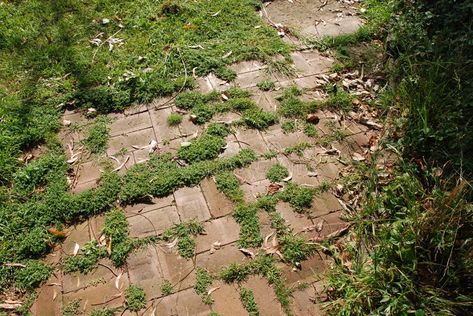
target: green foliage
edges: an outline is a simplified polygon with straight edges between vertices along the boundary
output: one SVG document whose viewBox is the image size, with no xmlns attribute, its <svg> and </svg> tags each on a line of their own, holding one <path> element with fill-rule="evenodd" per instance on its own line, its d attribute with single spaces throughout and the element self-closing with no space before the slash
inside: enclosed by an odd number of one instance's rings
<svg viewBox="0 0 473 316">
<path fill-rule="evenodd" d="M 194 287 L 195 292 L 201 297 L 203 302 L 208 305 L 210 305 L 213 303 L 213 299 L 211 297 L 208 293 L 208 289 L 209 287 L 212 283 L 212 277 L 209 272 L 202 268 L 198 267 L 196 270 L 196 283 Z"/>
<path fill-rule="evenodd" d="M 173 288 L 173 287 L 169 280 L 165 280 L 161 283 L 160 288 L 160 290 L 162 294 L 162 295 L 167 296 L 171 294 L 172 294 Z"/>
<path fill-rule="evenodd" d="M 109 131 L 107 125 L 111 121 L 105 116 L 98 116 L 92 124 L 92 125 L 88 130 L 88 136 L 84 139 L 84 143 L 86 147 L 90 152 L 94 154 L 98 154 L 102 153 L 106 150 L 107 144 L 109 137 Z"/>
<path fill-rule="evenodd" d="M 260 225 L 259 220 L 257 215 L 258 209 L 255 205 L 248 204 L 248 205 L 243 204 L 236 207 L 234 211 L 233 216 L 238 224 L 240 225 L 240 234 L 239 245 L 244 248 L 253 247 L 259 247 L 262 243 L 262 239 L 260 229 Z"/>
<path fill-rule="evenodd" d="M 125 305 L 127 309 L 133 312 L 136 312 L 142 309 L 146 306 L 146 298 L 144 290 L 140 287 L 136 285 L 131 285 L 126 289 L 125 294 Z"/>
<path fill-rule="evenodd" d="M 194 239 L 187 235 L 179 238 L 178 241 L 177 245 L 178 251 L 181 257 L 188 259 L 192 258 L 194 256 L 195 246 L 196 248 L 196 243 Z"/>
<path fill-rule="evenodd" d="M 81 300 L 77 299 L 75 299 L 68 303 L 63 309 L 63 316 L 73 316 L 80 315 L 80 306 Z"/>
<path fill-rule="evenodd" d="M 259 82 L 258 81 L 257 86 L 258 88 L 263 91 L 269 91 L 274 89 L 275 87 L 275 82 L 271 80 L 263 80 Z"/>
<path fill-rule="evenodd" d="M 279 241 L 281 245 L 281 251 L 284 257 L 284 259 L 294 265 L 298 265 L 301 262 L 309 257 L 314 254 L 316 250 L 314 245 L 306 242 L 302 237 L 295 235 L 290 234 L 286 234 L 280 237 Z"/>
<path fill-rule="evenodd" d="M 350 111 L 353 107 L 352 100 L 353 102 L 353 97 L 348 93 L 342 90 L 341 88 L 335 87 L 334 92 L 332 92 L 329 96 L 329 98 L 316 105 L 320 108 L 336 109 L 341 110 L 346 112 Z"/>
<path fill-rule="evenodd" d="M 217 158 L 222 151 L 226 143 L 222 137 L 216 136 L 206 133 L 194 140 L 187 146 L 179 148 L 178 152 L 177 154 L 179 158 L 184 160 L 190 163 L 193 163 L 205 160 L 209 160 Z"/>
<path fill-rule="evenodd" d="M 287 154 L 293 154 L 293 153 L 301 157 L 303 156 L 305 150 L 313 146 L 309 143 L 305 142 L 302 142 L 290 147 L 285 148 L 284 153 Z"/>
<path fill-rule="evenodd" d="M 27 290 L 31 290 L 38 286 L 43 282 L 47 280 L 52 271 L 52 267 L 49 266 L 42 262 L 38 260 L 29 260 L 23 263 L 26 267 L 16 269 L 15 274 L 15 281 L 17 289 Z"/>
<path fill-rule="evenodd" d="M 223 193 L 231 200 L 238 203 L 243 202 L 244 194 L 241 188 L 240 189 L 240 184 L 238 180 L 234 174 L 230 172 L 219 173 L 215 178 L 216 184 L 218 190 Z"/>
<path fill-rule="evenodd" d="M 270 126 L 275 124 L 278 122 L 278 118 L 275 113 L 267 112 L 259 108 L 255 108 L 244 111 L 242 116 L 242 120 L 248 127 L 255 128 L 260 130 L 264 130 Z"/>
<path fill-rule="evenodd" d="M 297 126 L 296 125 L 296 121 L 294 120 L 288 120 L 290 121 L 285 121 L 281 126 L 282 129 L 285 134 L 291 133 L 296 131 Z"/>
<path fill-rule="evenodd" d="M 308 109 L 307 104 L 299 99 L 300 94 L 303 92 L 296 87 L 294 85 L 293 87 L 287 88 L 283 91 L 283 95 L 278 99 L 280 103 L 279 110 L 280 114 L 285 117 L 290 118 L 301 118 L 306 116 Z"/>
<path fill-rule="evenodd" d="M 77 271 L 84 273 L 90 272 L 96 265 L 100 258 L 103 258 L 107 256 L 107 252 L 105 247 L 99 247 L 95 240 L 89 242 L 82 247 L 81 253 L 75 256 L 67 256 L 64 261 L 63 270 L 65 273 L 69 273 Z"/>
<path fill-rule="evenodd" d="M 316 137 L 318 136 L 318 132 L 316 128 L 313 124 L 309 123 L 305 123 L 304 125 L 304 129 L 303 130 L 304 134 L 310 137 Z"/>
<path fill-rule="evenodd" d="M 258 316 L 260 315 L 258 309 L 258 308 L 254 299 L 254 295 L 252 290 L 242 287 L 240 290 L 240 299 L 244 307 L 248 312 L 250 316 Z"/>
<path fill-rule="evenodd" d="M 296 212 L 303 212 L 312 206 L 312 201 L 315 194 L 317 190 L 313 188 L 305 187 L 292 183 L 288 183 L 284 190 L 280 193 L 280 197 L 283 201 L 287 202 L 294 208 Z"/>
<path fill-rule="evenodd" d="M 104 223 L 103 232 L 109 239 L 111 243 L 111 253 L 110 258 L 115 266 L 121 266 L 125 263 L 129 253 L 132 249 L 132 242 L 128 235 L 129 230 L 128 227 L 128 223 L 125 215 L 123 211 L 118 209 L 114 209 L 106 214 Z"/>
<path fill-rule="evenodd" d="M 289 176 L 289 173 L 286 167 L 285 167 L 280 164 L 274 164 L 268 171 L 266 175 L 267 179 L 268 179 L 272 182 L 279 182 L 283 179 Z"/>
<path fill-rule="evenodd" d="M 116 309 L 106 308 L 100 308 L 102 309 L 97 309 L 92 311 L 89 315 L 90 316 L 114 316 L 116 312 Z"/>
<path fill-rule="evenodd" d="M 167 122 L 169 126 L 175 126 L 179 125 L 182 121 L 182 115 L 174 112 L 170 114 L 167 119 Z"/>
<path fill-rule="evenodd" d="M 175 101 L 176 106 L 180 108 L 185 110 L 189 110 L 199 106 L 204 105 L 207 101 L 206 95 L 196 91 L 191 91 L 187 92 L 181 93 L 176 96 Z"/>
</svg>

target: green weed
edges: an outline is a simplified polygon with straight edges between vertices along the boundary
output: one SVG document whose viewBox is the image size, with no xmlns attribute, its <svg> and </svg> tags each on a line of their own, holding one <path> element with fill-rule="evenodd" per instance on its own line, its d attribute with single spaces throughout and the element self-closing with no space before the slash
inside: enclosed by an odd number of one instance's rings
<svg viewBox="0 0 473 316">
<path fill-rule="evenodd" d="M 241 188 L 240 189 L 240 184 L 238 180 L 234 174 L 230 172 L 227 172 L 219 174 L 215 177 L 217 189 L 221 192 L 225 194 L 228 198 L 234 202 L 239 203 L 243 202 L 244 194 Z"/>
<path fill-rule="evenodd" d="M 260 225 L 259 220 L 257 215 L 258 209 L 255 205 L 247 205 L 243 204 L 236 207 L 234 211 L 233 216 L 238 224 L 240 225 L 240 234 L 239 245 L 244 248 L 253 247 L 259 247 L 262 243 L 262 239 L 260 229 Z"/>
<path fill-rule="evenodd" d="M 292 183 L 288 183 L 284 190 L 280 193 L 280 197 L 283 201 L 287 202 L 294 208 L 296 212 L 303 212 L 312 206 L 312 202 L 313 198 L 317 191 L 315 188 L 303 187 L 299 185 Z"/>
<path fill-rule="evenodd" d="M 96 265 L 99 259 L 103 258 L 107 256 L 107 252 L 105 248 L 98 245 L 96 241 L 90 241 L 82 247 L 80 254 L 73 256 L 67 256 L 64 261 L 63 266 L 63 272 L 68 273 L 79 271 L 82 273 L 86 273 L 92 270 Z"/>
<path fill-rule="evenodd" d="M 116 314 L 117 310 L 118 309 L 105 308 L 101 308 L 103 309 L 97 309 L 92 311 L 89 315 L 90 316 L 113 316 Z"/>
<path fill-rule="evenodd" d="M 208 305 L 210 305 L 213 303 L 213 299 L 211 297 L 208 293 L 209 287 L 212 283 L 212 277 L 209 272 L 202 268 L 198 267 L 196 270 L 196 283 L 194 287 L 195 292 L 201 297 L 203 302 Z"/>
<path fill-rule="evenodd" d="M 128 235 L 129 230 L 128 227 L 128 223 L 125 215 L 123 211 L 118 209 L 114 209 L 105 215 L 105 221 L 103 229 L 103 232 L 108 239 L 111 244 L 111 251 L 110 258 L 115 266 L 120 266 L 125 263 L 129 253 L 132 249 L 132 242 Z"/>
<path fill-rule="evenodd" d="M 80 310 L 80 306 L 81 300 L 77 299 L 75 299 L 68 303 L 63 309 L 63 316 L 73 316 L 80 315 L 81 311 Z"/>
<path fill-rule="evenodd" d="M 305 150 L 313 146 L 309 143 L 305 142 L 301 142 L 293 146 L 285 148 L 284 153 L 287 154 L 293 154 L 293 153 L 301 157 L 303 156 Z"/>
<path fill-rule="evenodd" d="M 269 112 L 267 112 L 259 108 L 253 108 L 255 109 L 250 109 L 243 112 L 242 119 L 243 123 L 249 127 L 261 130 L 267 129 L 268 127 L 277 123 L 278 122 L 278 118 L 276 114 Z"/>
<path fill-rule="evenodd" d="M 269 91 L 274 89 L 275 87 L 275 82 L 271 80 L 263 80 L 259 82 L 258 81 L 257 86 L 258 88 L 263 91 Z"/>
<path fill-rule="evenodd" d="M 313 124 L 309 123 L 305 123 L 304 126 L 303 130 L 304 134 L 310 137 L 316 137 L 318 136 L 318 132 L 316 128 Z"/>
<path fill-rule="evenodd" d="M 188 235 L 184 236 L 183 236 L 178 239 L 177 248 L 179 253 L 182 258 L 188 259 L 193 258 L 196 245 L 196 244 L 195 240 Z"/>
<path fill-rule="evenodd" d="M 146 306 L 146 298 L 144 290 L 140 287 L 136 285 L 131 285 L 126 289 L 125 294 L 125 305 L 127 309 L 133 312 L 136 312 L 142 309 Z"/>
<path fill-rule="evenodd" d="M 173 288 L 173 287 L 169 280 L 165 280 L 161 283 L 160 288 L 160 290 L 162 294 L 162 295 L 167 296 L 171 294 L 172 294 Z"/>
<path fill-rule="evenodd" d="M 281 245 L 281 251 L 285 259 L 293 265 L 297 265 L 315 253 L 316 250 L 315 245 L 307 243 L 302 237 L 296 235 L 290 234 L 285 234 L 278 239 Z"/>
<path fill-rule="evenodd" d="M 286 134 L 295 132 L 297 128 L 296 121 L 294 120 L 289 120 L 291 121 L 286 121 L 282 123 L 281 127 L 284 133 Z"/>
<path fill-rule="evenodd" d="M 283 179 L 289 176 L 289 172 L 288 172 L 287 168 L 279 164 L 274 164 L 268 171 L 266 175 L 267 179 L 268 179 L 272 182 L 279 182 Z"/>
<path fill-rule="evenodd" d="M 223 138 L 206 133 L 198 138 L 194 140 L 187 146 L 182 146 L 179 149 L 177 154 L 179 158 L 191 163 L 200 162 L 198 161 L 215 159 L 222 151 L 226 143 Z"/>
<path fill-rule="evenodd" d="M 260 315 L 258 309 L 258 308 L 254 299 L 254 295 L 252 290 L 242 287 L 240 290 L 240 299 L 245 309 L 246 309 L 250 316 L 258 316 Z"/>
<path fill-rule="evenodd" d="M 182 119 L 183 119 L 181 114 L 173 112 L 173 113 L 170 114 L 167 119 L 167 122 L 169 126 L 175 126 L 179 125 L 182 121 Z"/>
<path fill-rule="evenodd" d="M 106 149 L 109 137 L 109 131 L 107 126 L 110 122 L 110 119 L 105 116 L 98 116 L 95 120 L 91 127 L 88 130 L 88 136 L 84 139 L 84 143 L 86 147 L 91 153 L 96 154 L 103 153 Z"/>
</svg>

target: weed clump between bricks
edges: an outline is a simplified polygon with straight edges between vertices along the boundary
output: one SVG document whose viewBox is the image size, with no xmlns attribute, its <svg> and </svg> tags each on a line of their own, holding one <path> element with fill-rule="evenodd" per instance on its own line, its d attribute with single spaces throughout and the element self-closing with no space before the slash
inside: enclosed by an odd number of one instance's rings
<svg viewBox="0 0 473 316">
<path fill-rule="evenodd" d="M 136 285 L 131 285 L 126 289 L 125 294 L 125 305 L 127 309 L 133 312 L 136 312 L 142 309 L 146 306 L 146 298 L 144 290 L 140 287 Z"/>
<path fill-rule="evenodd" d="M 285 178 L 289 176 L 289 172 L 286 167 L 285 167 L 280 164 L 273 164 L 275 165 L 271 166 L 266 175 L 267 179 L 271 181 L 272 182 L 279 182 L 283 180 Z"/>
<path fill-rule="evenodd" d="M 213 280 L 211 274 L 206 270 L 200 267 L 199 266 L 196 270 L 196 282 L 194 288 L 195 292 L 200 296 L 202 300 L 205 304 L 210 305 L 213 303 L 213 299 L 211 297 L 208 293 L 209 287 L 212 283 Z"/>
<path fill-rule="evenodd" d="M 250 316 L 260 316 L 257 305 L 254 298 L 254 294 L 252 290 L 242 287 L 240 290 L 240 299 L 245 309 L 246 309 Z"/>
<path fill-rule="evenodd" d="M 244 199 L 243 200 L 244 194 L 240 187 L 240 183 L 234 174 L 230 172 L 225 172 L 217 175 L 215 178 L 217 189 L 225 194 L 228 198 L 234 202 L 238 203 L 242 203 Z"/>
</svg>

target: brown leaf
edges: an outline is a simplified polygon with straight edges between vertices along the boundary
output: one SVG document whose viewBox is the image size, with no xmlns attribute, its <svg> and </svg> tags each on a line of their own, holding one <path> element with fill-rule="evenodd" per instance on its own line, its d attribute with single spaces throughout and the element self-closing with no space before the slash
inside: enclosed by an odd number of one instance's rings
<svg viewBox="0 0 473 316">
<path fill-rule="evenodd" d="M 268 187 L 267 191 L 268 193 L 268 194 L 272 195 L 278 192 L 282 187 L 282 185 L 275 183 L 271 183 Z"/>
<path fill-rule="evenodd" d="M 64 238 L 66 237 L 66 235 L 64 231 L 61 231 L 53 227 L 52 227 L 48 229 L 48 232 L 53 235 L 57 237 Z"/>
<path fill-rule="evenodd" d="M 240 248 L 239 250 L 244 254 L 247 256 L 251 257 L 252 259 L 255 258 L 255 254 L 251 251 L 245 248 Z"/>
</svg>

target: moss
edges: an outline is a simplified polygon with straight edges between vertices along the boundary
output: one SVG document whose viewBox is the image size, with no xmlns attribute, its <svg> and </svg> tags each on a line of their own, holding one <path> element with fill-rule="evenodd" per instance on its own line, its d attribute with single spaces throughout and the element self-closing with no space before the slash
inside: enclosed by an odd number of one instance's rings
<svg viewBox="0 0 473 316">
<path fill-rule="evenodd" d="M 182 121 L 182 115 L 174 112 L 170 114 L 167 119 L 167 122 L 169 126 L 175 126 L 179 125 Z"/>
<path fill-rule="evenodd" d="M 266 175 L 267 179 L 268 179 L 272 182 L 279 182 L 283 180 L 285 178 L 289 176 L 289 173 L 286 167 L 285 167 L 280 164 L 274 164 L 268 171 Z"/>
<path fill-rule="evenodd" d="M 204 94 L 194 91 L 188 91 L 190 92 L 186 92 L 178 94 L 175 100 L 175 102 L 176 106 L 180 108 L 185 110 L 189 110 L 194 108 L 205 104 L 206 102 L 206 97 Z"/>
<path fill-rule="evenodd" d="M 283 92 L 282 96 L 278 99 L 280 103 L 279 110 L 280 114 L 285 117 L 290 118 L 300 118 L 304 117 L 307 113 L 308 109 L 307 108 L 307 104 L 299 99 L 302 92 L 296 87 L 289 87 L 291 88 L 286 88 Z"/>
<path fill-rule="evenodd" d="M 353 106 L 353 96 L 352 96 L 348 93 L 342 90 L 341 88 L 335 87 L 334 92 L 332 92 L 329 96 L 329 98 L 323 101 L 319 104 L 319 108 L 324 108 L 341 110 L 347 112 L 351 110 L 352 110 Z"/>
<path fill-rule="evenodd" d="M 140 287 L 136 285 L 131 285 L 126 289 L 125 294 L 125 305 L 127 309 L 133 312 L 136 312 L 142 309 L 146 306 L 146 296 L 144 290 Z"/>
<path fill-rule="evenodd" d="M 81 311 L 80 310 L 80 306 L 81 300 L 79 299 L 75 299 L 68 303 L 63 309 L 63 316 L 73 316 L 80 315 Z"/>
</svg>

